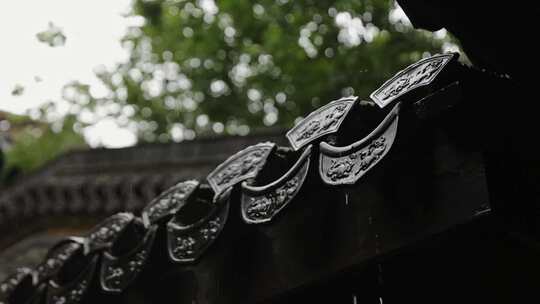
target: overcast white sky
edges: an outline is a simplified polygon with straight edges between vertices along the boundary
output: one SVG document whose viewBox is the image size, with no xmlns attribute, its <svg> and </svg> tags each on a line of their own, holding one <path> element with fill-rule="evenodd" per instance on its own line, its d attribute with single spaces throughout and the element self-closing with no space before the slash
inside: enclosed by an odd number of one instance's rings
<svg viewBox="0 0 540 304">
<path fill-rule="evenodd" d="M 50 100 L 59 101 L 63 85 L 73 80 L 78 80 L 91 85 L 94 94 L 104 94 L 105 90 L 93 73 L 94 68 L 100 65 L 111 67 L 117 62 L 124 61 L 129 54 L 121 48 L 120 40 L 132 20 L 121 15 L 128 11 L 130 0 L 1 0 L 0 5 L 0 110 L 23 114 L 28 109 L 37 107 L 42 103 Z M 84 133 L 91 145 L 102 144 L 109 147 L 117 147 L 135 144 L 135 138 L 129 131 L 118 129 L 112 121 L 104 121 Z M 65 46 L 51 47 L 37 40 L 36 33 L 46 30 L 50 21 L 61 28 L 67 38 Z M 25 88 L 22 96 L 12 96 L 11 92 L 18 83 Z M 41 81 L 35 81 L 38 76 Z"/>
</svg>

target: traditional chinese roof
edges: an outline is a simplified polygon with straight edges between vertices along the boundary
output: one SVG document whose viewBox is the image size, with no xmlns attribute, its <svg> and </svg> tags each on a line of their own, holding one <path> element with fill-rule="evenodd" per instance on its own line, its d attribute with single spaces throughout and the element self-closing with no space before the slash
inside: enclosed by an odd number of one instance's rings
<svg viewBox="0 0 540 304">
<path fill-rule="evenodd" d="M 0 190 L 0 230 L 5 231 L 9 230 L 11 234 L 4 234 L 0 239 L 0 246 L 4 246 L 17 239 L 26 233 L 44 227 L 32 227 L 36 219 L 58 216 L 69 216 L 99 218 L 121 210 L 132 211 L 139 210 L 158 194 L 167 188 L 181 180 L 205 177 L 218 164 L 235 152 L 246 146 L 269 140 L 282 144 L 286 140 L 278 132 L 240 137 L 223 137 L 199 139 L 180 143 L 162 144 L 146 144 L 133 147 L 117 149 L 96 149 L 70 152 L 47 164 L 41 169 L 20 179 L 13 186 Z M 13 224 L 22 226 L 26 231 L 16 231 L 22 234 L 13 235 Z"/>
<path fill-rule="evenodd" d="M 512 202 L 522 207 L 523 197 L 515 189 L 534 194 L 534 176 L 514 165 L 535 163 L 515 156 L 531 156 L 536 149 L 515 144 L 531 142 L 531 131 L 496 120 L 507 116 L 500 107 L 487 114 L 485 95 L 496 100 L 511 96 L 514 80 L 522 77 L 528 58 L 507 47 L 489 48 L 498 41 L 493 34 L 482 36 L 482 27 L 467 33 L 468 28 L 482 12 L 482 5 L 459 2 L 400 1 L 415 23 L 432 30 L 446 25 L 461 38 L 478 68 L 489 68 L 490 72 L 458 65 L 453 54 L 437 55 L 404 68 L 370 95 L 379 108 L 361 110 L 351 108 L 356 98 L 333 102 L 308 116 L 288 133 L 289 148 L 280 136 L 276 146 L 265 145 L 269 150 L 253 154 L 255 141 L 236 146 L 221 157 L 223 164 L 210 166 L 207 152 L 216 149 L 215 142 L 205 143 L 203 148 L 191 148 L 186 161 L 171 162 L 179 151 L 160 152 L 143 146 L 143 158 L 133 175 L 122 171 L 122 164 L 131 158 L 112 153 L 71 159 L 51 177 L 58 182 L 47 186 L 77 184 L 85 200 L 68 200 L 62 192 L 44 196 L 50 201 L 42 209 L 85 213 L 134 211 L 111 217 L 77 239 L 63 240 L 75 249 L 74 254 L 54 259 L 61 265 L 51 280 L 23 286 L 37 295 L 45 285 L 49 301 L 77 303 L 84 298 L 93 303 L 105 299 L 149 298 L 158 303 L 173 299 L 206 303 L 271 303 L 363 300 L 367 302 L 426 301 L 434 301 L 427 292 L 437 290 L 437 296 L 498 300 L 505 296 L 512 300 L 524 290 L 535 290 L 540 266 L 535 249 L 505 230 L 517 219 L 533 220 L 538 217 L 521 211 L 516 218 L 504 212 Z M 4 203 L 3 215 L 7 218 L 32 218 L 36 209 L 23 189 L 15 204 Z M 164 193 L 154 174 L 157 167 L 165 181 L 186 179 L 195 189 L 188 191 L 179 184 Z M 24 269 L 16 273 L 2 286 L 8 296 L 29 274 L 41 271 Z M 504 183 L 510 179 L 528 182 L 523 186 L 509 187 Z M 120 186 L 129 177 L 136 190 Z M 76 274 L 68 273 L 74 260 L 79 262 Z M 157 163 L 147 164 L 149 155 L 158 159 Z M 523 68 L 508 64 L 516 58 Z M 533 200 L 526 210 L 538 210 Z M 39 174 L 27 179 L 38 184 Z M 503 128 L 521 131 L 526 135 L 515 134 Z M 471 9 L 460 13 L 459 5 Z M 148 204 L 142 214 L 135 211 Z M 92 179 L 78 179 L 87 173 Z M 504 6 L 493 11 L 505 13 Z M 182 169 L 190 175 L 179 176 Z M 493 145 L 495 139 L 506 142 Z"/>
</svg>

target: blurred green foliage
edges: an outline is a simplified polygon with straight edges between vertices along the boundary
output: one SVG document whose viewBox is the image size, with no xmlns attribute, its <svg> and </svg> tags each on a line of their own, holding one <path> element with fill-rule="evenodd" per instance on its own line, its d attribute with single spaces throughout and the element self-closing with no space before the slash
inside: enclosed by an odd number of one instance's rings
<svg viewBox="0 0 540 304">
<path fill-rule="evenodd" d="M 47 29 L 43 31 L 36 34 L 36 37 L 39 41 L 48 45 L 51 47 L 55 47 L 62 46 L 65 44 L 66 40 L 66 36 L 63 34 L 62 29 L 54 25 L 54 23 L 50 22 L 49 21 L 48 27 Z"/>
<path fill-rule="evenodd" d="M 84 139 L 78 134 L 71 129 L 72 124 L 69 122 L 64 124 L 60 130 L 54 130 L 49 124 L 39 131 L 33 130 L 26 130 L 17 136 L 17 144 L 6 152 L 7 160 L 7 166 L 14 164 L 24 164 L 23 169 L 33 169 L 57 156 L 57 151 L 64 151 L 75 148 L 85 146 Z M 39 135 L 35 134 L 38 131 Z M 72 117 L 68 119 L 74 119 Z"/>
<path fill-rule="evenodd" d="M 0 160 L 0 184 L 10 182 L 22 172 L 34 169 L 58 156 L 62 152 L 72 149 L 86 147 L 83 137 L 78 133 L 73 130 L 73 126 L 76 122 L 76 117 L 72 115 L 65 116 L 62 120 L 57 121 L 53 123 L 48 123 L 41 120 L 35 120 L 23 115 L 16 115 L 0 112 L 0 123 L 9 124 L 9 128 L 3 131 L 0 141 L 2 145 L 3 162 Z"/>
<path fill-rule="evenodd" d="M 451 38 L 435 36 L 431 33 L 412 29 L 406 18 L 402 17 L 391 0 L 299 0 L 224 0 L 215 2 L 211 0 L 184 1 L 180 0 L 134 0 L 132 15 L 142 20 L 141 25 L 131 27 L 122 42 L 130 53 L 130 59 L 111 70 L 101 69 L 97 74 L 112 93 L 103 98 L 95 98 L 83 84 L 75 83 L 68 86 L 68 99 L 83 112 L 93 113 L 96 120 L 106 117 L 114 117 L 121 126 L 128 126 L 137 133 L 139 139 L 146 142 L 191 139 L 197 134 L 211 133 L 244 134 L 253 129 L 270 126 L 290 128 L 296 119 L 324 104 L 341 96 L 354 94 L 365 98 L 386 79 L 407 65 L 426 55 L 441 52 L 441 47 Z"/>
</svg>

